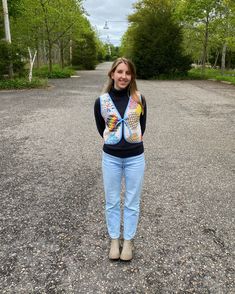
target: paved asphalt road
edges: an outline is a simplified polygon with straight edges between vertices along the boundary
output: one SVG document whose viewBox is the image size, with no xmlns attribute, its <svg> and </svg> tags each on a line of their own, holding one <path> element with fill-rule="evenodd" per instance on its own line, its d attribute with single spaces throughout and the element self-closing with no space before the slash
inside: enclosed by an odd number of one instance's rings
<svg viewBox="0 0 235 294">
<path fill-rule="evenodd" d="M 102 141 L 96 130 L 93 114 L 93 104 L 103 87 L 110 64 L 105 62 L 94 71 L 81 71 L 78 78 L 51 81 L 52 87 L 42 90 L 0 91 L 0 195 L 0 293 L 169 293 L 235 293 L 234 245 L 234 126 L 235 86 L 208 81 L 138 81 L 139 88 L 146 97 L 148 105 L 147 131 L 144 138 L 147 166 L 141 208 L 141 217 L 135 243 L 135 258 L 130 262 L 110 262 L 107 257 L 109 245 L 104 219 L 104 201 L 101 170 Z"/>
</svg>

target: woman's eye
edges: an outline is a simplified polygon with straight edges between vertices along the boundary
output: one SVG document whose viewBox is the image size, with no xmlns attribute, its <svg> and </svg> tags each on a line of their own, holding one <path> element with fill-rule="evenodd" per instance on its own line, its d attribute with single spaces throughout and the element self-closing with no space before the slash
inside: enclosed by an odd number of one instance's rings
<svg viewBox="0 0 235 294">
<path fill-rule="evenodd" d="M 125 73 L 122 71 L 117 71 L 117 73 L 121 74 Z M 125 72 L 126 75 L 131 75 L 131 73 L 129 72 Z"/>
</svg>

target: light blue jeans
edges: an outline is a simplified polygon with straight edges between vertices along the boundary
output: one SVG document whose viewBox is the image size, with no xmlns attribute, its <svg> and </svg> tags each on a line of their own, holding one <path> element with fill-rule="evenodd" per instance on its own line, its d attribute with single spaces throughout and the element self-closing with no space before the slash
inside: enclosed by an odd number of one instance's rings
<svg viewBox="0 0 235 294">
<path fill-rule="evenodd" d="M 137 229 L 140 207 L 140 200 L 143 181 L 145 165 L 145 158 L 143 152 L 141 155 L 124 158 L 113 156 L 103 152 L 102 165 L 103 177 L 105 194 L 106 206 L 105 212 L 106 216 L 106 221 L 109 235 L 111 239 L 116 239 L 120 237 L 120 224 L 121 220 L 120 203 L 120 198 L 122 177 L 124 177 L 125 181 L 124 209 L 123 216 L 124 229 L 123 236 L 125 240 L 131 240 L 135 235 Z"/>
</svg>

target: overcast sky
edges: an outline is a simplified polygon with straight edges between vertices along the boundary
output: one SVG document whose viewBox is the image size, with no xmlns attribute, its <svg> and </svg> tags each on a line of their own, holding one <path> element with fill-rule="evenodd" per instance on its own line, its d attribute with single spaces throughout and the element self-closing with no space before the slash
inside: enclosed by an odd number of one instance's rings
<svg viewBox="0 0 235 294">
<path fill-rule="evenodd" d="M 116 46 L 120 45 L 121 38 L 127 29 L 128 24 L 127 19 L 128 15 L 133 12 L 132 4 L 137 1 L 131 0 L 84 0 L 83 6 L 88 13 L 89 14 L 88 18 L 90 22 L 97 30 L 101 40 L 106 43 L 109 38 L 111 44 Z M 106 20 L 108 25 L 109 29 L 104 29 L 104 27 Z"/>
</svg>

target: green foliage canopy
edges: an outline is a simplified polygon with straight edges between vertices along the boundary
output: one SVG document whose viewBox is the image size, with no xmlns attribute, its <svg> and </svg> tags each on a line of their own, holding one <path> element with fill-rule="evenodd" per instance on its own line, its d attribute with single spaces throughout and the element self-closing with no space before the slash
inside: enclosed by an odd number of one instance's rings
<svg viewBox="0 0 235 294">
<path fill-rule="evenodd" d="M 182 45 L 182 38 L 181 27 L 175 22 L 172 10 L 171 1 L 157 0 L 141 0 L 136 3 L 135 7 L 136 11 L 128 17 L 131 24 L 125 36 L 124 35 L 121 51 L 123 53 L 132 59 L 136 65 L 138 78 L 153 78 L 161 74 L 185 73 L 190 67 L 191 59 L 183 54 Z"/>
<path fill-rule="evenodd" d="M 77 54 L 74 50 L 78 49 L 84 41 L 89 47 L 90 45 L 89 51 L 83 52 L 82 50 L 83 56 L 86 52 L 86 58 L 91 58 L 89 67 L 93 67 L 97 60 L 98 55 L 97 51 L 102 52 L 102 45 L 98 40 L 98 38 L 85 16 L 85 12 L 82 5 L 82 0 L 17 0 L 17 2 L 12 1 L 12 12 L 14 12 L 14 16 L 11 20 L 12 36 L 12 40 L 23 48 L 28 46 L 32 49 L 38 51 L 38 56 L 44 63 L 48 59 L 50 71 L 52 68 L 52 64 L 54 61 L 54 56 L 60 55 L 62 67 L 64 63 L 64 58 L 70 65 L 72 53 Z M 73 46 L 73 51 L 71 54 L 71 44 L 77 44 L 77 46 Z M 99 54 L 101 59 L 103 55 Z"/>
<path fill-rule="evenodd" d="M 10 65 L 12 62 L 13 69 L 16 74 L 22 74 L 24 69 L 24 64 L 22 60 L 23 60 L 24 54 L 20 48 L 17 45 L 8 43 L 4 40 L 0 40 L 0 57 L 1 55 L 0 62 L 0 77 L 2 77 L 6 74 L 8 74 Z"/>
</svg>

